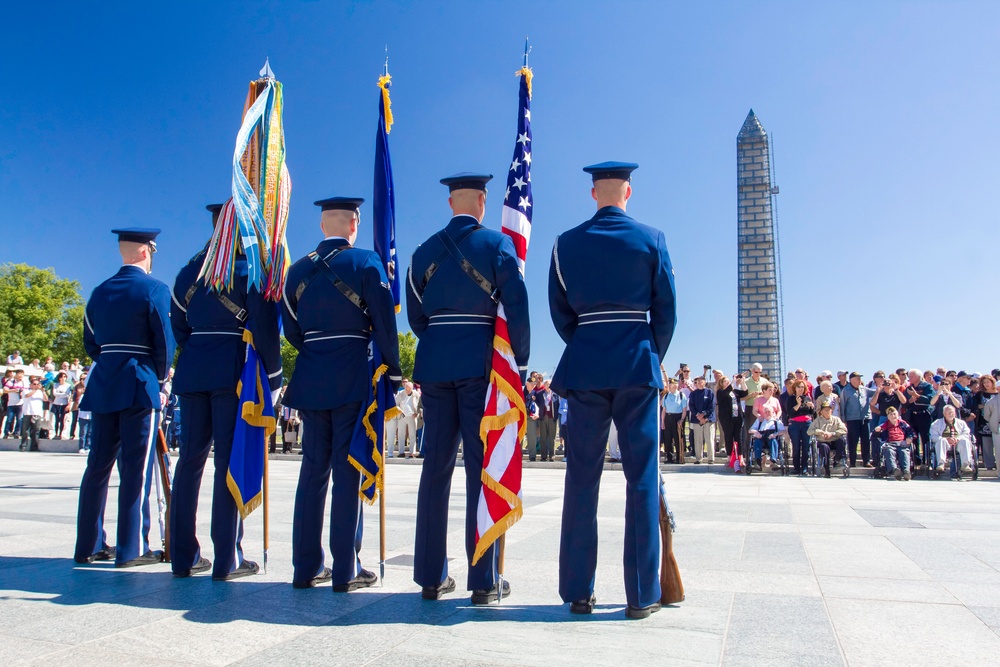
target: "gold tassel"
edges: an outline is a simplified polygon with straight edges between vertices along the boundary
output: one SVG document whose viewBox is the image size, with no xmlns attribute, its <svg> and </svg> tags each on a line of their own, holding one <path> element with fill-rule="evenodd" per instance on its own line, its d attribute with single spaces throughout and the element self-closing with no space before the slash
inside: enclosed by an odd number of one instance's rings
<svg viewBox="0 0 1000 667">
<path fill-rule="evenodd" d="M 387 74 L 379 77 L 378 84 L 382 91 L 382 95 L 384 110 L 386 135 L 390 133 L 393 120 L 390 97 L 388 87 L 390 84 L 391 76 Z"/>
<path fill-rule="evenodd" d="M 531 68 L 525 66 L 516 72 L 516 76 L 524 76 L 526 81 L 528 95 L 529 100 L 532 95 L 532 83 L 533 73 Z"/>
</svg>

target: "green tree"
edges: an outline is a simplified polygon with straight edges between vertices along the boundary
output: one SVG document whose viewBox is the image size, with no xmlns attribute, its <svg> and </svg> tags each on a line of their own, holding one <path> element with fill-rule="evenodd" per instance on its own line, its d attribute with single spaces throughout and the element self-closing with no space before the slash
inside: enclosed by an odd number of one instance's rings
<svg viewBox="0 0 1000 667">
<path fill-rule="evenodd" d="M 294 371 L 295 365 L 297 358 L 298 352 L 282 335 L 280 349 L 282 364 L 283 379 L 286 385 L 290 380 Z"/>
<path fill-rule="evenodd" d="M 0 348 L 6 355 L 16 349 L 20 351 L 25 359 L 42 358 L 51 355 L 58 362 L 78 357 L 82 360 L 88 359 L 83 344 L 83 324 L 84 304 L 78 281 L 59 278 L 51 268 L 42 269 L 21 263 L 0 265 Z"/>
<path fill-rule="evenodd" d="M 407 333 L 398 333 L 401 371 L 403 376 L 412 379 L 413 375 L 417 339 L 413 333 L 408 331 Z"/>
</svg>

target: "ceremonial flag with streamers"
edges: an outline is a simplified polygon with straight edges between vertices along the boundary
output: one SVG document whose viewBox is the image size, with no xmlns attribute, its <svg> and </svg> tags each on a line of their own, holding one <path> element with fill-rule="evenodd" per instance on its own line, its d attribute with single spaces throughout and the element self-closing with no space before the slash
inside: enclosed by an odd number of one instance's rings
<svg viewBox="0 0 1000 667">
<path fill-rule="evenodd" d="M 396 269 L 395 213 L 393 180 L 388 138 L 393 122 L 389 92 L 391 78 L 386 67 L 385 73 L 378 79 L 379 95 L 379 118 L 376 138 L 373 199 L 374 237 L 374 248 L 382 260 L 383 267 L 388 277 L 396 312 L 400 312 L 400 283 Z"/>
<path fill-rule="evenodd" d="M 271 300 L 279 300 L 290 261 L 285 236 L 291 187 L 291 181 L 285 162 L 285 148 L 283 132 L 283 89 L 266 62 L 258 80 L 251 82 L 233 156 L 232 211 L 224 210 L 216 227 L 199 276 L 209 288 L 221 292 L 231 288 L 236 257 L 241 248 L 247 259 L 249 285 Z"/>
<path fill-rule="evenodd" d="M 522 456 L 520 443 L 525 433 L 526 417 L 522 383 L 511 345 L 505 312 L 502 303 L 498 308 L 495 330 L 490 381 L 480 433 L 485 448 L 481 491 L 478 503 L 476 545 L 472 563 L 476 563 L 495 541 L 522 517 L 521 483 L 522 477 Z M 507 177 L 506 192 L 502 212 L 502 231 L 513 240 L 522 274 L 531 232 L 532 202 L 530 178 L 531 150 L 530 109 L 532 70 L 525 65 L 516 75 L 520 78 L 518 128 L 513 158 Z"/>
<path fill-rule="evenodd" d="M 373 338 L 369 344 L 369 372 L 372 379 L 367 399 L 363 404 L 349 447 L 348 460 L 360 472 L 362 477 L 358 495 L 369 504 L 374 502 L 383 489 L 383 448 L 386 420 L 396 417 L 401 411 L 395 406 L 394 391 L 387 375 L 387 366 L 382 363 L 382 356 Z M 393 406 L 386 410 L 389 405 Z"/>
<path fill-rule="evenodd" d="M 267 441 L 276 428 L 276 419 L 268 383 L 267 373 L 253 343 L 253 337 L 249 330 L 244 330 L 243 339 L 247 344 L 246 360 L 237 389 L 239 400 L 239 411 L 234 432 L 233 444 L 227 474 L 227 484 L 236 502 L 240 516 L 244 519 L 262 503 L 263 493 L 264 458 L 267 454 Z"/>
</svg>

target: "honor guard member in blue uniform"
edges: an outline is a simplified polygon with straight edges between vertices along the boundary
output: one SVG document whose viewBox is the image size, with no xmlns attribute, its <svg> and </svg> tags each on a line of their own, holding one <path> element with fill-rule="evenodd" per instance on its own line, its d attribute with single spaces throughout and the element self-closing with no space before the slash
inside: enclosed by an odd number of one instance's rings
<svg viewBox="0 0 1000 667">
<path fill-rule="evenodd" d="M 229 580 L 258 573 L 258 563 L 244 559 L 241 545 L 243 526 L 235 501 L 227 485 L 227 476 L 239 406 L 237 387 L 246 357 L 246 344 L 242 338 L 244 329 L 249 330 L 269 378 L 269 388 L 273 393 L 280 388 L 282 378 L 278 306 L 248 286 L 247 260 L 241 252 L 236 258 L 231 286 L 224 294 L 208 289 L 198 278 L 206 252 L 207 245 L 178 274 L 172 292 L 171 325 L 181 351 L 173 380 L 173 392 L 179 396 L 182 416 L 180 453 L 174 476 L 170 522 L 172 572 L 175 576 L 185 577 L 212 569 L 213 580 Z M 214 479 L 211 530 L 215 559 L 214 565 L 202 556 L 195 532 L 199 493 L 203 471 L 214 440 Z M 216 223 L 223 204 L 206 206 Z"/>
<path fill-rule="evenodd" d="M 474 604 L 486 604 L 510 593 L 507 580 L 502 591 L 496 590 L 495 544 L 472 567 L 484 453 L 480 432 L 491 368 L 495 320 L 499 303 L 504 305 L 514 355 L 524 382 L 529 354 L 529 324 L 527 294 L 512 240 L 506 234 L 480 226 L 485 211 L 486 185 L 492 175 L 464 173 L 440 180 L 450 191 L 449 203 L 455 215 L 447 225 L 415 250 L 407 278 L 407 308 L 409 323 L 419 342 L 416 352 L 414 378 L 421 386 L 426 432 L 422 449 L 424 458 L 418 492 L 414 576 L 424 598 L 434 600 L 455 590 L 455 582 L 447 573 L 447 530 L 450 489 L 460 439 L 462 443 L 466 484 L 466 550 L 470 565 L 466 584 Z"/>
<path fill-rule="evenodd" d="M 115 558 L 117 567 L 130 567 L 162 562 L 162 551 L 144 551 L 142 544 L 142 510 L 143 472 L 154 437 L 154 411 L 160 409 L 160 384 L 165 380 L 174 355 L 175 345 L 169 322 L 170 290 L 165 284 L 149 275 L 158 229 L 131 228 L 112 230 L 118 237 L 123 264 L 117 273 L 94 289 L 85 311 L 84 346 L 95 363 L 81 409 L 92 412 L 91 433 L 92 445 L 80 490 L 75 561 L 84 563 Z M 116 549 L 107 546 L 103 528 L 103 516 L 110 475 L 117 459 L 120 476 Z"/>
<path fill-rule="evenodd" d="M 325 237 L 316 250 L 292 265 L 286 279 L 282 303 L 285 338 L 299 351 L 295 368 L 282 402 L 284 406 L 298 409 L 303 422 L 302 461 L 294 505 L 292 557 L 294 588 L 310 588 L 332 579 L 334 592 L 347 592 L 375 584 L 377 575 L 362 568 L 360 558 L 363 524 L 359 492 L 361 476 L 348 459 L 352 436 L 371 389 L 372 378 L 368 366 L 370 339 L 378 345 L 394 391 L 401 385 L 395 305 L 381 260 L 375 252 L 354 247 L 363 199 L 336 197 L 314 202 L 322 211 L 320 225 Z M 333 484 L 330 525 L 331 569 L 326 567 L 322 539 L 325 504 L 332 473 Z"/>
<path fill-rule="evenodd" d="M 631 194 L 630 173 L 639 166 L 633 163 L 607 162 L 584 168 L 593 178 L 592 195 L 599 209 L 592 219 L 556 237 L 549 273 L 549 300 L 552 320 L 566 347 L 552 379 L 552 389 L 568 399 L 572 453 L 567 463 L 560 549 L 559 592 L 574 614 L 592 612 L 598 541 L 596 513 L 600 480 L 611 421 L 617 427 L 626 487 L 624 566 L 628 618 L 643 618 L 660 609 L 659 550 L 658 391 L 663 388 L 659 366 L 670 343 L 676 322 L 673 273 L 663 233 L 627 217 L 625 207 Z"/>
</svg>

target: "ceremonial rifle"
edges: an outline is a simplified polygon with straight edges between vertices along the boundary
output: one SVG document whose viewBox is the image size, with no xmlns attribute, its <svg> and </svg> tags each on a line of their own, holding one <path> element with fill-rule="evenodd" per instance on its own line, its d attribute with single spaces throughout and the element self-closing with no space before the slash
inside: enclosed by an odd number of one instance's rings
<svg viewBox="0 0 1000 667">
<path fill-rule="evenodd" d="M 661 604 L 674 604 L 683 601 L 685 597 L 678 564 L 673 552 L 672 539 L 676 526 L 673 514 L 668 507 L 662 474 L 658 470 L 659 482 L 659 518 L 661 542 L 661 561 L 660 568 Z M 663 417 L 663 408 L 662 401 L 657 400 L 657 423 L 660 424 Z M 680 447 L 680 456 L 684 456 L 686 445 L 682 440 Z M 659 456 L 657 447 L 657 458 Z"/>
<path fill-rule="evenodd" d="M 170 562 L 170 527 L 171 505 L 171 484 L 167 466 L 166 458 L 168 450 L 166 439 L 162 427 L 157 427 L 156 457 L 162 484 L 165 503 L 164 538 L 164 549 L 163 562 Z"/>
<path fill-rule="evenodd" d="M 661 563 L 660 570 L 661 604 L 675 604 L 684 600 L 685 596 L 678 564 L 674 555 L 672 545 L 672 535 L 676 528 L 674 517 L 667 504 L 663 482 L 661 475 L 660 480 L 659 507 L 659 518 L 661 538 Z"/>
<path fill-rule="evenodd" d="M 385 515 L 386 511 L 385 494 L 385 476 L 387 465 L 387 461 L 383 456 L 382 473 L 382 488 L 379 493 L 379 539 L 380 561 L 380 587 L 384 586 L 385 567 L 386 555 L 386 524 Z M 383 448 L 383 455 L 385 453 Z"/>
<path fill-rule="evenodd" d="M 266 436 L 263 440 L 264 454 L 264 460 L 262 490 L 263 520 L 263 554 L 262 563 L 263 573 L 267 574 L 267 569 L 269 538 L 269 454 L 268 450 L 269 446 L 268 439 Z"/>
</svg>

